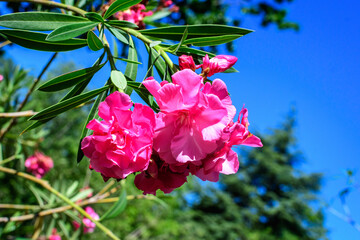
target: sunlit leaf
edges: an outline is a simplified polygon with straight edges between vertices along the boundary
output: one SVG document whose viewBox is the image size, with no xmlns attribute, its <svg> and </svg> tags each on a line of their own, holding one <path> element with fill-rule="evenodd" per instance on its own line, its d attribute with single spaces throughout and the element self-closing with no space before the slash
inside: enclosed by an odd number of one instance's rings
<svg viewBox="0 0 360 240">
<path fill-rule="evenodd" d="M 46 39 L 47 41 L 51 41 L 53 42 L 67 40 L 76 37 L 80 36 L 80 35 L 89 31 L 98 25 L 98 23 L 90 22 L 86 22 L 84 23 L 77 23 L 60 27 L 56 29 L 49 34 Z"/>
</svg>

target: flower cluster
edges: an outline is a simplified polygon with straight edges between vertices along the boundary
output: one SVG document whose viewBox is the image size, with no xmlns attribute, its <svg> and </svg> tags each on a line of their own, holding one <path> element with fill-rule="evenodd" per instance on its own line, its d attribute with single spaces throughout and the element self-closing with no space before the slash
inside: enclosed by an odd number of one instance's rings
<svg viewBox="0 0 360 240">
<path fill-rule="evenodd" d="M 26 159 L 25 163 L 25 167 L 26 167 L 28 172 L 30 172 L 38 178 L 42 178 L 52 167 L 53 169 L 53 160 L 48 156 L 47 156 L 40 152 L 35 152 L 35 154 Z"/>
<path fill-rule="evenodd" d="M 151 11 L 145 11 L 146 9 L 145 5 L 140 3 L 131 7 L 127 10 L 118 12 L 113 16 L 119 20 L 123 20 L 131 22 L 139 26 L 140 29 L 144 29 L 145 27 L 145 25 L 143 21 L 144 17 L 149 16 L 150 16 L 154 13 Z"/>
<path fill-rule="evenodd" d="M 84 225 L 83 229 L 84 233 L 92 233 L 94 230 L 96 226 L 91 220 L 85 217 L 83 217 L 82 222 L 83 226 Z M 86 213 L 88 213 L 93 219 L 98 220 L 99 220 L 99 216 L 91 207 L 87 206 L 85 209 Z M 81 224 L 75 221 L 73 223 L 74 228 L 77 230 L 81 225 Z"/>
<path fill-rule="evenodd" d="M 238 171 L 239 165 L 237 154 L 230 148 L 235 145 L 244 145 L 256 147 L 262 146 L 261 140 L 249 132 L 248 111 L 244 107 L 240 112 L 238 119 L 233 121 L 236 114 L 236 110 L 232 103 L 225 83 L 219 79 L 214 79 L 211 84 L 207 77 L 219 72 L 223 72 L 234 65 L 237 59 L 231 56 L 220 55 L 211 59 L 206 54 L 201 65 L 196 66 L 191 56 L 181 56 L 179 62 L 181 70 L 173 75 L 171 83 L 164 81 L 159 83 L 152 77 L 146 79 L 143 84 L 156 100 L 160 110 L 156 115 L 149 107 L 139 104 L 135 104 L 131 112 L 132 104 L 129 96 L 123 93 L 113 92 L 99 107 L 99 115 L 104 121 L 92 120 L 87 127 L 95 132 L 83 140 L 82 149 L 84 153 L 90 160 L 91 167 L 102 174 L 105 181 L 109 178 L 123 179 L 131 173 L 142 172 L 135 177 L 135 185 L 146 194 L 155 194 L 158 189 L 167 194 L 185 183 L 189 174 L 195 175 L 205 181 L 219 181 L 219 173 L 228 174 L 233 174 Z M 195 70 L 202 67 L 202 72 L 199 76 Z"/>
</svg>

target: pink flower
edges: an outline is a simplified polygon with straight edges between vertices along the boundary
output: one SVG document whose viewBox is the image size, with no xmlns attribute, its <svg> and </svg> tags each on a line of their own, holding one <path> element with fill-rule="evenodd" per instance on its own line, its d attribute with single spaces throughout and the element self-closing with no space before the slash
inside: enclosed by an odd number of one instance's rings
<svg viewBox="0 0 360 240">
<path fill-rule="evenodd" d="M 61 239 L 60 235 L 57 234 L 57 231 L 54 227 L 52 230 L 52 235 L 49 236 L 49 240 L 61 240 Z"/>
<path fill-rule="evenodd" d="M 145 25 L 143 21 L 144 17 L 149 16 L 150 16 L 154 13 L 151 11 L 146 11 L 145 13 L 146 8 L 144 4 L 137 4 L 127 9 L 129 10 L 121 11 L 116 13 L 115 16 L 118 20 L 123 20 L 131 22 L 139 26 L 140 30 L 141 29 L 145 28 Z"/>
<path fill-rule="evenodd" d="M 209 60 L 207 53 L 203 59 L 202 69 L 205 76 L 209 77 L 217 73 L 223 72 L 230 68 L 236 63 L 237 59 L 236 57 L 228 55 L 219 55 L 214 57 Z"/>
<path fill-rule="evenodd" d="M 135 103 L 133 111 L 129 110 L 133 105 L 129 96 L 123 93 L 118 92 L 114 92 L 107 97 L 99 106 L 99 116 L 104 120 L 102 121 L 95 119 L 90 121 L 86 128 L 93 130 L 93 134 L 83 139 L 82 144 L 82 149 L 84 153 L 90 160 L 91 168 L 98 172 L 100 172 L 105 180 L 109 178 L 123 179 L 132 173 L 147 169 L 152 151 L 152 144 L 155 125 L 155 116 L 153 111 L 150 107 Z"/>
<path fill-rule="evenodd" d="M 179 66 L 181 70 L 186 69 L 190 69 L 194 71 L 196 70 L 196 66 L 192 57 L 193 56 L 183 55 L 179 57 Z"/>
<path fill-rule="evenodd" d="M 53 160 L 48 156 L 47 156 L 40 152 L 35 152 L 35 154 L 26 159 L 25 163 L 25 167 L 26 167 L 28 172 L 30 172 L 38 178 L 42 178 L 52 167 L 53 169 Z"/>
<path fill-rule="evenodd" d="M 152 159 L 147 170 L 136 176 L 134 182 L 137 188 L 143 191 L 144 194 L 151 194 L 156 195 L 156 191 L 159 189 L 165 193 L 170 193 L 175 189 L 183 185 L 187 181 L 187 177 L 190 172 L 186 169 L 180 173 L 172 171 L 169 167 L 169 165 L 164 162 L 155 154 L 153 154 Z"/>
<path fill-rule="evenodd" d="M 3 75 L 0 75 L 0 82 L 3 81 L 3 77 L 4 79 Z"/>
<path fill-rule="evenodd" d="M 215 182 L 219 180 L 219 172 L 227 175 L 236 173 L 239 167 L 238 156 L 231 148 L 234 145 L 245 145 L 255 147 L 261 147 L 263 146 L 260 139 L 249 132 L 248 129 L 249 124 L 248 119 L 248 112 L 246 108 L 243 108 L 239 115 L 238 121 L 234 123 L 230 123 L 224 130 L 223 133 L 222 141 L 224 144 L 222 148 L 218 151 L 213 154 L 209 155 L 204 159 L 202 168 L 193 168 L 192 172 L 202 180 L 207 180 Z M 243 118 L 240 120 L 241 116 Z"/>
<path fill-rule="evenodd" d="M 85 217 L 83 217 L 82 222 L 84 225 L 84 233 L 92 233 L 94 230 L 96 226 L 96 224 L 94 223 L 89 219 Z M 99 216 L 91 207 L 87 206 L 85 209 L 86 212 L 95 220 L 99 220 Z M 75 221 L 73 221 L 73 225 L 76 230 L 79 228 L 81 224 Z"/>
<path fill-rule="evenodd" d="M 173 4 L 172 0 L 160 0 L 160 1 L 159 5 L 164 7 L 168 7 Z"/>
<path fill-rule="evenodd" d="M 235 113 L 235 108 L 231 105 L 231 101 L 224 92 L 227 92 L 225 84 L 219 79 L 215 88 L 204 88 L 203 78 L 189 69 L 185 69 L 176 73 L 172 77 L 173 83 L 168 83 L 164 81 L 160 84 L 154 80 L 147 80 L 143 82 L 144 85 L 155 98 L 160 108 L 161 112 L 157 114 L 156 121 L 156 126 L 154 138 L 154 149 L 166 163 L 179 165 L 185 163 L 190 162 L 197 165 L 201 165 L 201 160 L 218 148 L 217 141 L 221 139 L 223 129 L 225 128 L 232 119 Z"/>
</svg>

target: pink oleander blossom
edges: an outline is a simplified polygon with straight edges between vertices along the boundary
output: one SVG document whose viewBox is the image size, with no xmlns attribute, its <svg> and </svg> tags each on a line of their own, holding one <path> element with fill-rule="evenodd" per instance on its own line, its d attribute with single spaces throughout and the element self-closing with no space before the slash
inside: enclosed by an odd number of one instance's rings
<svg viewBox="0 0 360 240">
<path fill-rule="evenodd" d="M 161 110 L 156 117 L 156 126 L 154 138 L 154 149 L 166 163 L 178 165 L 189 162 L 196 165 L 201 165 L 201 160 L 218 148 L 217 141 L 221 139 L 223 130 L 230 122 L 235 114 L 235 108 L 231 105 L 231 101 L 225 93 L 227 93 L 226 86 L 219 78 L 214 86 L 204 87 L 203 78 L 189 69 L 185 69 L 176 73 L 172 77 L 173 83 L 168 83 L 164 81 L 160 84 L 151 78 L 143 82 L 144 86 L 149 90 L 156 100 Z"/>
<path fill-rule="evenodd" d="M 209 77 L 217 73 L 223 72 L 230 68 L 236 63 L 237 59 L 235 56 L 225 55 L 218 55 L 210 59 L 209 58 L 207 53 L 203 59 L 202 69 L 205 76 Z"/>
<path fill-rule="evenodd" d="M 3 75 L 0 75 L 0 82 L 2 82 L 4 78 Z"/>
<path fill-rule="evenodd" d="M 156 195 L 156 191 L 159 189 L 165 193 L 170 193 L 175 189 L 183 185 L 187 181 L 187 177 L 189 172 L 186 168 L 181 172 L 175 172 L 170 169 L 168 164 L 163 161 L 155 154 L 153 154 L 152 159 L 147 170 L 141 173 L 136 176 L 134 182 L 137 188 L 143 191 L 144 194 L 151 194 Z"/>
<path fill-rule="evenodd" d="M 49 240 L 61 240 L 61 236 L 57 234 L 57 230 L 54 228 L 52 229 L 52 233 L 49 237 Z"/>
<path fill-rule="evenodd" d="M 35 154 L 26 159 L 25 164 L 25 166 L 28 172 L 32 173 L 34 175 L 38 178 L 42 178 L 52 167 L 53 169 L 53 160 L 48 156 L 47 156 L 40 152 L 35 152 Z"/>
<path fill-rule="evenodd" d="M 179 66 L 181 70 L 188 69 L 190 69 L 194 71 L 196 70 L 196 66 L 192 57 L 192 56 L 185 55 L 181 55 L 179 58 Z"/>
<path fill-rule="evenodd" d="M 133 111 L 129 110 L 133 105 L 129 96 L 124 93 L 114 92 L 107 97 L 99 106 L 99 116 L 104 120 L 102 121 L 95 119 L 90 121 L 86 128 L 93 130 L 93 134 L 84 138 L 81 145 L 84 153 L 90 160 L 91 168 L 101 173 L 104 179 L 112 178 L 121 179 L 126 178 L 129 174 L 147 169 L 152 151 L 153 138 L 155 125 L 155 115 L 153 111 L 150 107 L 135 103 Z"/>
<path fill-rule="evenodd" d="M 83 231 L 84 229 L 84 233 L 92 233 L 94 230 L 96 226 L 96 224 L 94 223 L 89 219 L 85 217 L 83 217 L 82 222 L 84 226 Z M 99 216 L 91 207 L 87 206 L 85 209 L 86 213 L 87 213 L 95 220 L 99 220 Z M 73 221 L 73 225 L 76 230 L 81 226 L 81 224 L 75 221 Z"/>
<path fill-rule="evenodd" d="M 248 131 L 249 122 L 248 121 L 248 112 L 246 108 L 243 108 L 239 115 L 238 121 L 234 123 L 230 123 L 223 131 L 223 136 L 221 142 L 223 142 L 223 147 L 215 153 L 209 155 L 204 159 L 203 164 L 201 168 L 193 168 L 192 173 L 194 174 L 204 181 L 207 180 L 215 182 L 219 180 L 219 173 L 226 174 L 226 175 L 233 174 L 237 172 L 239 167 L 238 157 L 236 153 L 231 148 L 232 146 L 237 145 L 243 145 L 255 147 L 261 147 L 263 146 L 260 139 Z"/>
<path fill-rule="evenodd" d="M 145 28 L 145 24 L 144 24 L 143 20 L 146 16 L 150 16 L 154 13 L 151 11 L 145 11 L 146 9 L 145 5 L 140 3 L 131 7 L 127 10 L 118 12 L 114 15 L 118 20 L 123 20 L 131 22 L 139 26 L 140 30 L 141 29 Z"/>
</svg>

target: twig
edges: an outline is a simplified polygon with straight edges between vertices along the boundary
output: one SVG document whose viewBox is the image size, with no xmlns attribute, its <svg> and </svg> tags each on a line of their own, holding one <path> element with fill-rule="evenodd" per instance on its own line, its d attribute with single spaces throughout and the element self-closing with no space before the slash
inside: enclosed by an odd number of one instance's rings
<svg viewBox="0 0 360 240">
<path fill-rule="evenodd" d="M 51 187 L 49 183 L 45 180 L 39 179 L 31 175 L 8 168 L 2 167 L 0 165 L 0 172 L 2 172 L 18 176 L 34 182 L 40 185 L 55 195 L 69 205 L 70 209 L 71 207 L 75 209 L 81 214 L 92 221 L 93 223 L 107 235 L 112 239 L 116 240 L 120 239 L 114 235 L 111 231 L 98 221 L 96 220 L 88 214 L 85 210 L 55 189 Z M 10 220 L 12 219 L 11 217 Z"/>
<path fill-rule="evenodd" d="M 58 53 L 54 53 L 53 55 L 44 67 L 39 75 L 34 81 L 32 85 L 28 91 L 24 99 L 20 104 L 16 110 L 16 112 L 20 112 L 27 102 L 30 96 L 35 89 L 36 86 L 41 79 L 44 74 L 51 64 L 56 57 Z M 2 141 L 6 133 L 11 130 L 11 129 L 16 123 L 16 118 L 13 118 L 10 123 L 4 130 L 0 132 L 0 142 Z"/>
<path fill-rule="evenodd" d="M 5 46 L 10 44 L 11 42 L 8 40 L 5 41 L 0 44 L 0 48 L 4 47 Z"/>
<path fill-rule="evenodd" d="M 27 110 L 29 111 L 14 112 L 6 113 L 0 113 L 0 118 L 10 118 L 27 117 L 32 116 L 38 113 L 31 110 Z"/>
</svg>

